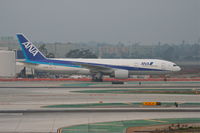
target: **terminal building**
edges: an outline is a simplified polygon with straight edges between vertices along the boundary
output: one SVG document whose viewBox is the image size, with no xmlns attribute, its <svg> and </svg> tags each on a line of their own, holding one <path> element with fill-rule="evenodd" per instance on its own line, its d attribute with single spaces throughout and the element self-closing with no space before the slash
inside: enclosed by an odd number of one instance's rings
<svg viewBox="0 0 200 133">
<path fill-rule="evenodd" d="M 11 78 L 16 77 L 16 61 L 15 52 L 13 51 L 9 51 L 4 49 L 6 48 L 1 49 L 0 47 L 0 63 L 1 61 L 0 66 L 0 77 L 3 78 Z"/>
</svg>

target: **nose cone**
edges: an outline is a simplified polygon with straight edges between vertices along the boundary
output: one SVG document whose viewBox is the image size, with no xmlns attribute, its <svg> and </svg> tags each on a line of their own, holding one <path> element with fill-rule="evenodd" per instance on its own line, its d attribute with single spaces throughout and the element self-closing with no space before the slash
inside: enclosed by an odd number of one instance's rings
<svg viewBox="0 0 200 133">
<path fill-rule="evenodd" d="M 174 70 L 175 71 L 180 71 L 181 69 L 181 67 L 177 66 L 176 66 Z"/>
</svg>

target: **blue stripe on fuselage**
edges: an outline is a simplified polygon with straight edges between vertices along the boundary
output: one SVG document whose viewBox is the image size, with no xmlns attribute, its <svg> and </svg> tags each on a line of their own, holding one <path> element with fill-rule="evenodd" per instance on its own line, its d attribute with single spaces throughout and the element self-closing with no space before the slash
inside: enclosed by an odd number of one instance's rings
<svg viewBox="0 0 200 133">
<path fill-rule="evenodd" d="M 69 61 L 57 60 L 48 59 L 46 60 L 27 60 L 24 62 L 39 64 L 55 65 L 61 66 L 72 67 L 81 68 L 85 68 L 79 65 L 77 65 L 74 63 L 85 64 L 96 66 L 100 66 L 112 68 L 118 69 L 122 69 L 132 71 L 166 71 L 164 70 L 158 69 L 142 68 L 138 67 L 122 66 L 111 65 L 103 64 L 90 63 L 84 62 Z"/>
</svg>

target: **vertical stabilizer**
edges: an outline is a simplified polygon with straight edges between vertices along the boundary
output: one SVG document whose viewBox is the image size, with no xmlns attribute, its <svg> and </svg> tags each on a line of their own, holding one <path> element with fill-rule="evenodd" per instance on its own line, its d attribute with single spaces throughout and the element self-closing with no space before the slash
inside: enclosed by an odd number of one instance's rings
<svg viewBox="0 0 200 133">
<path fill-rule="evenodd" d="M 24 55 L 27 61 L 28 60 L 46 60 L 46 58 L 37 48 L 37 47 L 32 44 L 33 43 L 29 41 L 23 34 L 19 33 L 17 34 L 16 34 L 20 45 L 22 49 Z"/>
</svg>

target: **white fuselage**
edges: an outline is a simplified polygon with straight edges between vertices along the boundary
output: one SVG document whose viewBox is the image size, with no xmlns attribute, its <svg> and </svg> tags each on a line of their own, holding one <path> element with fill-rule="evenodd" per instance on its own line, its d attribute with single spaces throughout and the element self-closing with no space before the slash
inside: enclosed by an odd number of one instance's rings
<svg viewBox="0 0 200 133">
<path fill-rule="evenodd" d="M 99 66 L 99 64 L 115 66 L 119 66 L 120 67 L 110 69 L 109 71 L 104 71 L 102 72 L 106 75 L 108 75 L 113 72 L 113 70 L 119 69 L 125 67 L 128 71 L 129 75 L 143 75 L 162 74 L 166 74 L 172 72 L 179 71 L 180 69 L 181 68 L 174 63 L 169 61 L 168 61 L 156 59 L 67 59 L 60 58 L 58 59 L 52 59 L 54 60 L 71 61 L 98 64 Z M 57 73 L 73 74 L 90 75 L 91 73 L 90 69 L 83 67 L 76 67 L 66 66 L 51 64 L 30 64 L 24 63 L 25 66 L 33 68 L 37 70 L 47 71 Z"/>
</svg>

